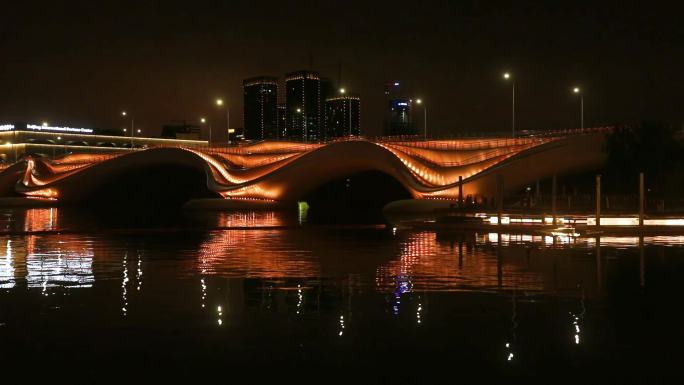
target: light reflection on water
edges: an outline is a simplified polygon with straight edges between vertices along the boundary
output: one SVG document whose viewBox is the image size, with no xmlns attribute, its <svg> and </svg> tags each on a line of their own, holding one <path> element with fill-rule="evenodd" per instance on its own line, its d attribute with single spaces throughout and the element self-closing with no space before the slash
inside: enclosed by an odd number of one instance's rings
<svg viewBox="0 0 684 385">
<path fill-rule="evenodd" d="M 6 238 L 2 241 L 6 246 L 3 261 L 0 265 L 0 286 L 10 288 L 24 282 L 28 288 L 40 288 L 45 296 L 50 288 L 86 288 L 91 287 L 94 281 L 93 266 L 94 255 L 91 241 L 77 236 L 61 236 L 57 239 L 36 235 L 29 235 L 23 238 Z"/>
<path fill-rule="evenodd" d="M 620 249 L 653 246 L 675 246 L 684 244 L 683 236 L 630 237 L 572 238 L 493 233 L 446 236 L 428 231 L 393 234 L 382 230 L 367 230 L 377 237 L 360 243 L 353 234 L 340 238 L 349 229 L 264 229 L 253 230 L 242 229 L 209 231 L 196 245 L 181 244 L 176 255 L 168 262 L 176 266 L 175 272 L 179 277 L 208 276 L 253 279 L 338 277 L 363 271 L 363 278 L 357 281 L 358 285 L 372 284 L 377 291 L 400 295 L 407 292 L 469 290 L 491 291 L 513 289 L 535 291 L 557 290 L 557 278 L 549 271 L 550 261 L 588 265 L 586 259 L 572 261 L 572 256 L 561 250 L 575 250 L 591 257 L 597 246 Z M 143 278 L 141 245 L 131 248 L 104 235 L 88 237 L 76 234 L 43 234 L 3 237 L 4 253 L 0 258 L 0 288 L 11 288 L 24 281 L 29 288 L 90 287 L 97 278 L 92 269 L 98 265 L 100 278 L 122 276 L 124 288 L 130 281 L 134 290 L 141 291 Z M 273 213 L 232 214 L 217 213 L 217 221 L 227 227 L 240 227 L 254 223 L 277 226 L 282 222 Z M 41 209 L 25 215 L 39 224 L 26 224 L 26 228 L 46 229 L 46 224 L 54 224 L 56 211 Z M 577 281 L 591 281 L 590 274 L 598 274 L 593 263 L 583 277 L 572 277 Z M 369 252 L 369 247 L 381 247 L 381 253 Z"/>
<path fill-rule="evenodd" d="M 632 306 L 646 293 L 672 281 L 684 268 L 683 237 L 616 238 L 612 237 L 567 239 L 530 235 L 417 232 L 375 228 L 307 227 L 280 227 L 288 222 L 272 212 L 254 213 L 215 213 L 210 222 L 224 229 L 125 234 L 104 232 L 89 234 L 75 232 L 0 236 L 0 322 L 29 335 L 36 330 L 21 330 L 23 324 L 34 319 L 54 321 L 62 318 L 84 330 L 130 330 L 130 325 L 170 338 L 167 328 L 189 340 L 209 346 L 220 343 L 230 346 L 234 339 L 266 349 L 311 349 L 311 357 L 334 347 L 354 358 L 341 344 L 349 343 L 372 352 L 380 346 L 401 349 L 404 344 L 422 351 L 438 349 L 517 366 L 550 355 L 575 357 L 587 348 L 587 355 L 606 354 L 627 341 L 600 323 L 628 322 L 605 310 L 611 294 L 638 293 L 627 302 Z M 60 223 L 58 211 L 23 212 L 21 228 L 43 229 Z M 11 312 L 16 303 L 25 303 L 27 311 Z M 51 304 L 52 313 L 28 304 Z M 684 314 L 676 313 L 667 316 L 684 322 Z M 85 313 L 102 314 L 99 319 L 84 317 Z M 679 285 L 667 289 L 679 293 Z M 623 313 L 635 317 L 631 308 Z"/>
</svg>

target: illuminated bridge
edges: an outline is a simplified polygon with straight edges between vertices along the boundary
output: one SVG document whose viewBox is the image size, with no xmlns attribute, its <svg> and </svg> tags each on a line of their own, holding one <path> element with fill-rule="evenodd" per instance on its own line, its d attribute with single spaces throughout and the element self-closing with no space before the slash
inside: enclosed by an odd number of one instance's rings
<svg viewBox="0 0 684 385">
<path fill-rule="evenodd" d="M 423 141 L 352 139 L 321 144 L 269 141 L 241 146 L 219 148 L 159 147 L 117 154 L 73 154 L 52 160 L 42 157 L 26 157 L 0 172 L 0 197 L 22 197 L 72 203 L 104 196 L 113 191 L 119 194 L 155 194 L 162 196 L 174 193 L 177 189 L 200 188 L 210 197 L 221 198 L 225 204 L 278 206 L 296 201 L 323 184 L 365 172 L 379 172 L 395 180 L 415 199 L 454 199 L 458 197 L 459 177 L 463 178 L 463 196 L 490 197 L 495 196 L 497 175 L 502 176 L 507 190 L 515 190 L 557 173 L 581 171 L 598 167 L 605 161 L 603 146 L 607 129 L 603 128 L 517 138 L 481 138 Z"/>
</svg>

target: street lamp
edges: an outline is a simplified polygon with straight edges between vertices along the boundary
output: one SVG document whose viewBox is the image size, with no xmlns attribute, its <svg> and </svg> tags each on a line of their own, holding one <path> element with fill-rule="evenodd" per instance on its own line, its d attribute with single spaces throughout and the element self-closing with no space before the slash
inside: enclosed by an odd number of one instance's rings
<svg viewBox="0 0 684 385">
<path fill-rule="evenodd" d="M 511 80 L 512 86 L 512 136 L 514 139 L 515 135 L 515 82 L 512 78 L 512 75 L 507 72 L 503 74 L 503 76 L 504 80 L 509 81 L 507 80 Z"/>
<path fill-rule="evenodd" d="M 346 101 L 347 114 L 348 122 L 348 136 L 352 136 L 352 99 L 349 97 L 345 98 L 343 98 L 343 106 L 345 101 Z M 345 88 L 339 88 L 339 93 L 343 95 L 347 92 Z"/>
<path fill-rule="evenodd" d="M 427 140 L 427 106 L 425 105 L 423 105 L 424 115 L 424 140 Z M 418 98 L 417 100 L 416 98 L 416 104 L 420 105 L 424 103 L 423 102 L 422 99 Z"/>
<path fill-rule="evenodd" d="M 131 132 L 131 137 L 130 142 L 131 150 L 133 150 L 133 140 L 135 131 L 134 124 L 134 117 L 132 116 L 130 116 L 131 122 L 131 128 L 130 126 Z M 126 111 L 122 111 L 121 115 L 124 117 L 127 117 L 128 115 Z M 126 128 L 122 131 L 126 132 Z M 137 131 L 140 132 L 140 130 Z"/>
<path fill-rule="evenodd" d="M 302 121 L 303 127 L 302 125 L 303 133 L 303 139 L 305 143 L 308 139 L 308 137 L 306 117 L 302 112 L 302 108 L 297 108 L 296 111 L 299 114 L 301 114 Z"/>
<path fill-rule="evenodd" d="M 53 151 L 53 157 L 52 159 L 54 160 L 56 156 L 56 147 L 60 144 L 56 144 L 55 146 L 54 144 Z M 57 139 L 58 143 L 61 142 L 61 136 L 58 136 Z"/>
<path fill-rule="evenodd" d="M 230 143 L 230 119 L 229 108 L 230 107 L 226 106 L 226 110 L 227 126 L 226 128 L 228 133 L 228 140 Z M 218 107 L 220 107 L 224 105 L 224 101 L 222 99 L 218 98 L 215 102 Z"/>
<path fill-rule="evenodd" d="M 574 87 L 573 89 L 573 93 L 579 95 L 580 99 L 580 113 L 581 129 L 585 128 L 584 127 L 584 122 L 583 103 L 583 94 L 582 90 L 578 87 Z"/>
<path fill-rule="evenodd" d="M 208 125 L 209 132 L 209 136 L 208 145 L 211 146 L 212 138 L 212 127 L 210 122 Z M 208 124 L 207 123 L 207 119 L 203 117 L 201 119 L 200 117 L 200 122 L 204 125 Z"/>
</svg>

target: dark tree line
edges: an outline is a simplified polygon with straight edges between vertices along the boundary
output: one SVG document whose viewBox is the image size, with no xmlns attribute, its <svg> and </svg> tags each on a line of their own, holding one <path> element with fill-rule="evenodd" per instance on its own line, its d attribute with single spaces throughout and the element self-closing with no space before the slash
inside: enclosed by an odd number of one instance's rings
<svg viewBox="0 0 684 385">
<path fill-rule="evenodd" d="M 618 126 L 608 137 L 606 143 L 606 149 L 608 156 L 604 171 L 604 185 L 608 192 L 618 193 L 635 191 L 638 181 L 638 174 L 643 171 L 645 175 L 645 184 L 650 194 L 662 196 L 681 196 L 684 192 L 684 141 L 680 127 L 674 125 L 656 122 L 641 122 L 643 123 Z"/>
</svg>

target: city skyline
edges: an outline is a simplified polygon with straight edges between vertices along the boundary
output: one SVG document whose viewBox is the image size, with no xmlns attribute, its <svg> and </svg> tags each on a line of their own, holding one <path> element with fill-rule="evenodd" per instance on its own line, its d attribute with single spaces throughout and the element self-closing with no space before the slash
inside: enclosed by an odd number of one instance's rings
<svg viewBox="0 0 684 385">
<path fill-rule="evenodd" d="M 204 116 L 216 122 L 225 117 L 212 102 L 223 97 L 235 123 L 242 121 L 241 80 L 261 74 L 281 74 L 297 68 L 309 68 L 336 80 L 339 62 L 342 66 L 342 85 L 365 99 L 361 125 L 371 136 L 382 133 L 383 85 L 387 80 L 400 78 L 408 94 L 423 98 L 430 109 L 430 126 L 436 136 L 466 131 L 503 131 L 510 128 L 510 88 L 501 80 L 501 73 L 508 70 L 517 77 L 517 126 L 521 129 L 553 129 L 579 127 L 578 100 L 569 90 L 580 85 L 585 92 L 585 126 L 593 126 L 645 119 L 684 122 L 683 113 L 676 108 L 677 84 L 681 83 L 682 50 L 674 44 L 681 35 L 674 27 L 674 12 L 642 8 L 637 5 L 585 4 L 559 5 L 524 2 L 514 5 L 476 2 L 405 7 L 401 3 L 379 2 L 369 5 L 354 4 L 330 17 L 331 5 L 302 6 L 264 3 L 275 11 L 265 14 L 240 3 L 227 6 L 203 3 L 191 6 L 171 1 L 163 4 L 131 5 L 121 2 L 96 6 L 10 4 L 2 16 L 4 37 L 0 42 L 2 50 L 10 53 L 3 62 L 0 114 L 7 121 L 41 121 L 81 127 L 121 127 L 120 110 L 132 110 L 138 126 L 155 135 L 164 123 L 175 120 L 193 120 Z M 260 30 L 250 28 L 253 22 L 264 17 L 268 26 Z M 73 20 L 66 26 L 56 20 Z"/>
</svg>

